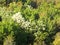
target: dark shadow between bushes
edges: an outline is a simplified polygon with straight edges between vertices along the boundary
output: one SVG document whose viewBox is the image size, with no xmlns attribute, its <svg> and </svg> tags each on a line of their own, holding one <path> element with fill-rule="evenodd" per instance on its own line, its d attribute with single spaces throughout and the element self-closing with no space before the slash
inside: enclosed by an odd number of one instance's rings
<svg viewBox="0 0 60 45">
<path fill-rule="evenodd" d="M 16 27 L 12 27 L 15 29 L 14 32 L 15 39 L 16 45 L 33 45 L 35 37 L 34 35 L 28 32 L 26 32 L 26 30 L 19 27 L 18 26 L 16 30 Z"/>
</svg>

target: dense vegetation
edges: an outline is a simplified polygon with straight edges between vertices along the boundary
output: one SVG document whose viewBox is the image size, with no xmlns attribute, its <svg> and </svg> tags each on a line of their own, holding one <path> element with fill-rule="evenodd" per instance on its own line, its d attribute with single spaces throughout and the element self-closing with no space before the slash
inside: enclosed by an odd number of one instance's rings
<svg viewBox="0 0 60 45">
<path fill-rule="evenodd" d="M 60 45 L 60 1 L 58 0 L 0 0 L 0 45 Z"/>
</svg>

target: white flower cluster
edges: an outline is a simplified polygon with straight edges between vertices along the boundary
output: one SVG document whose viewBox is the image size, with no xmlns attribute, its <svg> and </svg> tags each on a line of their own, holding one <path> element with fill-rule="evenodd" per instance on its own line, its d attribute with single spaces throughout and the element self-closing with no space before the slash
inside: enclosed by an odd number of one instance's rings
<svg viewBox="0 0 60 45">
<path fill-rule="evenodd" d="M 22 28 L 27 28 L 29 26 L 30 22 L 26 21 L 25 21 L 20 12 L 17 13 L 12 16 L 12 19 L 18 23 L 19 23 Z"/>
<path fill-rule="evenodd" d="M 22 16 L 20 12 L 17 13 L 12 16 L 12 19 L 18 23 L 23 22 L 24 21 L 24 17 L 23 19 Z"/>
<path fill-rule="evenodd" d="M 31 22 L 25 21 L 25 20 L 19 11 L 18 13 L 17 13 L 12 16 L 12 19 L 19 24 L 22 28 L 29 29 L 32 31 L 33 30 L 38 30 L 36 29 L 41 30 L 39 29 L 45 30 L 45 26 L 42 21 L 38 21 L 37 25 L 38 24 L 37 26 L 35 22 Z"/>
<path fill-rule="evenodd" d="M 38 21 L 39 26 L 38 24 L 38 26 L 43 30 L 47 30 L 45 28 L 46 25 L 42 22 L 44 21 Z"/>
</svg>

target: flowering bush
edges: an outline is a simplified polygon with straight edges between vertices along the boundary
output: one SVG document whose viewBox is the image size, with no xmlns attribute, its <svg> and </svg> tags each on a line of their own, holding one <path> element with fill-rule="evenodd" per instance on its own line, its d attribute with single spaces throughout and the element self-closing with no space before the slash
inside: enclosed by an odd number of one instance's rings
<svg viewBox="0 0 60 45">
<path fill-rule="evenodd" d="M 39 40 L 39 41 L 42 41 L 45 40 L 50 34 L 55 33 L 53 32 L 55 28 L 55 27 L 53 28 L 53 26 L 55 25 L 55 21 L 52 21 L 48 17 L 47 20 L 46 19 L 43 20 L 43 19 L 41 20 L 40 19 L 38 21 L 33 21 L 31 22 L 31 21 L 25 21 L 24 17 L 21 14 L 20 12 L 17 13 L 12 16 L 13 21 L 17 22 L 20 25 L 21 28 L 25 28 L 26 30 L 25 31 L 32 33 L 36 38 L 35 38 L 35 41 L 38 41 Z M 46 21 L 47 21 L 47 24 L 46 24 Z M 46 20 L 45 22 L 44 20 Z M 49 20 L 48 22 L 47 20 Z M 44 17 L 43 18 L 44 18 Z M 43 21 L 44 21 L 44 22 Z M 50 28 L 51 27 L 51 28 Z"/>
<path fill-rule="evenodd" d="M 18 23 L 19 23 L 19 25 L 23 28 L 27 28 L 29 26 L 30 22 L 26 21 L 25 21 L 20 12 L 17 13 L 12 16 L 12 19 Z"/>
<path fill-rule="evenodd" d="M 0 21 L 0 41 L 2 45 L 4 39 L 5 42 L 4 43 L 9 41 L 9 39 L 7 38 L 11 37 L 9 35 L 11 34 L 13 38 L 14 36 L 14 40 L 16 43 L 16 45 L 33 45 L 34 42 L 36 45 L 40 44 L 43 45 L 42 43 L 44 42 L 45 43 L 48 45 L 51 45 L 53 41 L 54 38 L 53 37 L 56 33 L 57 32 L 60 30 L 59 26 L 60 28 L 60 22 L 59 24 L 60 20 L 59 21 L 60 17 L 60 9 L 56 7 L 57 6 L 53 4 L 53 2 L 50 3 L 44 2 L 40 4 L 40 1 L 38 2 L 37 0 L 37 3 L 39 3 L 39 5 L 36 9 L 32 7 L 30 3 L 31 3 L 32 0 L 31 1 L 29 0 L 28 1 L 26 0 L 24 3 L 23 1 L 21 2 L 22 1 L 15 3 L 17 2 L 10 3 L 9 7 L 0 7 L 0 14 L 2 21 Z M 55 41 L 54 42 L 55 44 Z"/>
</svg>

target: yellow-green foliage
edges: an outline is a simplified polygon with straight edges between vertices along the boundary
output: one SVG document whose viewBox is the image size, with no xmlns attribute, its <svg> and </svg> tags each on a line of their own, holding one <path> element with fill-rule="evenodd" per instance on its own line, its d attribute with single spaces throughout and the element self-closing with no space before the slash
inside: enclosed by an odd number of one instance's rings
<svg viewBox="0 0 60 45">
<path fill-rule="evenodd" d="M 6 9 L 10 10 L 14 10 L 15 13 L 21 10 L 22 6 L 22 2 L 21 1 L 19 2 L 15 3 L 17 2 L 10 3 L 8 8 Z"/>
<path fill-rule="evenodd" d="M 33 43 L 35 44 L 33 45 L 46 45 L 44 41 L 37 41 Z"/>
<path fill-rule="evenodd" d="M 60 45 L 60 33 L 59 31 L 56 35 L 55 39 L 53 43 L 55 45 Z"/>
<path fill-rule="evenodd" d="M 16 45 L 14 43 L 14 39 L 12 35 L 8 35 L 7 38 L 5 38 L 3 45 Z"/>
</svg>

